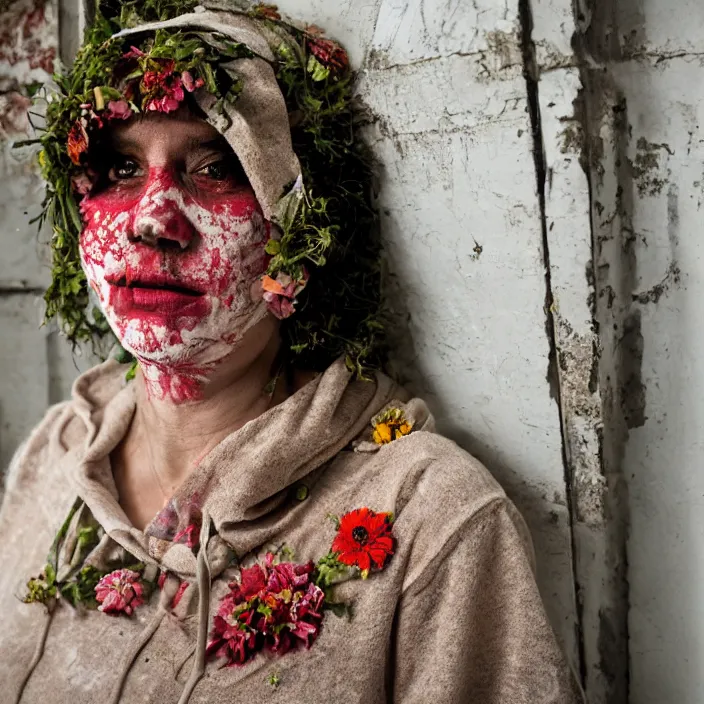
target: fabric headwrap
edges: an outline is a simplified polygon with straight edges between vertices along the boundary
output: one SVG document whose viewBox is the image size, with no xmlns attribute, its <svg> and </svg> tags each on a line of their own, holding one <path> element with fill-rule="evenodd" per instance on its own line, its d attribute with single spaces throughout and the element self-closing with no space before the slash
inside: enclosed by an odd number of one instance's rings
<svg viewBox="0 0 704 704">
<path fill-rule="evenodd" d="M 241 14 L 204 11 L 184 14 L 169 20 L 145 24 L 121 31 L 113 36 L 119 38 L 153 32 L 159 29 L 196 28 L 218 33 L 246 46 L 257 55 L 253 58 L 237 59 L 222 65 L 224 69 L 231 71 L 241 78 L 243 88 L 236 101 L 224 105 L 225 116 L 214 107 L 216 100 L 204 87 L 197 90 L 194 95 L 198 105 L 207 116 L 207 121 L 223 135 L 239 159 L 256 195 L 266 219 L 271 220 L 286 187 L 297 181 L 302 170 L 292 147 L 287 109 L 270 62 L 274 62 L 274 56 L 265 38 L 258 29 L 255 21 Z"/>
</svg>

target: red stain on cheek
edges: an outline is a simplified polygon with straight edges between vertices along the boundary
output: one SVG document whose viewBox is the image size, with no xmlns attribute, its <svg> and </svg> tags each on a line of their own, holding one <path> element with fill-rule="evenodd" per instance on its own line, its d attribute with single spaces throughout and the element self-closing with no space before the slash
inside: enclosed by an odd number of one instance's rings
<svg viewBox="0 0 704 704">
<path fill-rule="evenodd" d="M 209 370 L 193 367 L 188 345 L 202 346 L 204 340 L 223 341 L 234 344 L 241 339 L 242 330 L 234 330 L 231 316 L 211 317 L 213 299 L 220 299 L 222 310 L 244 315 L 251 304 L 250 284 L 267 269 L 270 258 L 264 251 L 272 226 L 265 221 L 253 191 L 249 188 L 224 189 L 197 187 L 195 194 L 181 187 L 166 169 L 153 169 L 142 179 L 117 184 L 94 196 L 84 198 L 80 208 L 86 226 L 81 235 L 82 255 L 87 264 L 93 263 L 91 286 L 105 295 L 104 277 L 109 282 L 123 277 L 128 285 L 158 274 L 170 274 L 186 287 L 204 292 L 193 309 L 188 311 L 136 310 L 132 304 L 149 295 L 111 284 L 106 305 L 112 312 L 111 318 L 122 339 L 134 350 L 142 363 L 151 367 L 147 383 L 154 393 L 177 403 L 198 398 Z M 151 222 L 161 223 L 165 238 L 180 242 L 182 248 L 162 247 L 140 239 L 137 227 L 140 216 L 148 216 Z M 191 341 L 186 331 L 195 331 Z"/>
</svg>

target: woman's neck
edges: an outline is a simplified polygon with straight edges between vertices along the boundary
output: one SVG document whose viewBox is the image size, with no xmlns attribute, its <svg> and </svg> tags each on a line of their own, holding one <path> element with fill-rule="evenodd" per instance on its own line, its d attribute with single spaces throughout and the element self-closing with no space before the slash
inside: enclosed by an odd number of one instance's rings
<svg viewBox="0 0 704 704">
<path fill-rule="evenodd" d="M 141 370 L 135 378 L 137 399 L 135 415 L 126 437 L 114 454 L 114 473 L 121 504 L 135 525 L 142 528 L 168 500 L 209 451 L 228 435 L 288 396 L 287 385 L 279 379 L 271 392 L 272 380 L 280 373 L 279 352 L 280 342 L 277 330 L 255 354 L 242 348 L 222 362 L 203 387 L 198 399 L 184 403 L 175 403 L 171 400 L 158 398 L 150 394 Z"/>
</svg>

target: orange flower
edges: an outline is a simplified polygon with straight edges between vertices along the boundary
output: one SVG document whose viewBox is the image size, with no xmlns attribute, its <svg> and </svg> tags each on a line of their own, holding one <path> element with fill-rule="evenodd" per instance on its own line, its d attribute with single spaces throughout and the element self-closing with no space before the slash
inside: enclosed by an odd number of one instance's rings
<svg viewBox="0 0 704 704">
<path fill-rule="evenodd" d="M 276 279 L 266 275 L 262 276 L 263 299 L 267 301 L 269 310 L 280 320 L 290 317 L 295 311 L 296 296 L 305 288 L 308 278 L 308 274 L 304 270 L 302 279 L 296 280 L 286 273 L 279 272 Z"/>
<path fill-rule="evenodd" d="M 389 513 L 376 513 L 368 508 L 364 507 L 352 511 L 346 514 L 341 518 L 338 532 L 332 544 L 332 552 L 338 553 L 337 558 L 341 563 L 351 566 L 356 566 L 361 570 L 363 579 L 367 577 L 371 568 L 382 569 L 394 553 L 394 540 L 391 530 L 393 515 Z"/>
<path fill-rule="evenodd" d="M 85 127 L 81 121 L 77 120 L 69 132 L 68 136 L 67 151 L 72 162 L 78 166 L 81 162 L 81 155 L 87 151 L 88 147 L 88 136 Z"/>
</svg>

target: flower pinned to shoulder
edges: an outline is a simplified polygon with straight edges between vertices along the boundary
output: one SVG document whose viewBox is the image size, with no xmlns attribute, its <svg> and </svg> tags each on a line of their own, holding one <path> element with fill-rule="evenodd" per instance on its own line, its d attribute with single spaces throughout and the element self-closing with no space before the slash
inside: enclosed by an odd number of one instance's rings
<svg viewBox="0 0 704 704">
<path fill-rule="evenodd" d="M 354 578 L 366 579 L 372 570 L 379 571 L 387 565 L 394 552 L 395 540 L 392 534 L 393 514 L 378 513 L 364 507 L 346 513 L 340 520 L 333 516 L 337 526 L 337 534 L 328 553 L 315 562 L 300 563 L 278 559 L 284 555 L 293 556 L 289 548 L 279 548 L 276 553 L 270 552 L 249 567 L 240 564 L 239 579 L 228 583 L 229 591 L 221 600 L 213 622 L 206 653 L 224 660 L 224 664 L 231 666 L 244 664 L 264 650 L 279 656 L 299 648 L 311 648 L 323 627 L 324 613 L 328 609 L 340 616 L 351 613 L 349 604 L 335 600 L 333 590 L 336 584 Z"/>
<path fill-rule="evenodd" d="M 345 565 L 359 568 L 363 579 L 367 578 L 371 569 L 382 570 L 394 553 L 394 538 L 392 534 L 393 513 L 377 513 L 363 506 L 344 515 L 340 520 L 337 534 L 332 544 L 332 551 L 338 561 Z"/>
<path fill-rule="evenodd" d="M 373 429 L 373 440 L 378 445 L 388 444 L 411 433 L 414 427 L 413 423 L 407 420 L 403 409 L 396 407 L 391 407 L 374 417 L 371 422 Z"/>
<path fill-rule="evenodd" d="M 95 587 L 95 596 L 99 605 L 97 609 L 105 613 L 116 615 L 122 613 L 130 616 L 136 608 L 144 603 L 144 587 L 139 573 L 129 569 L 118 569 L 104 576 Z"/>
</svg>

